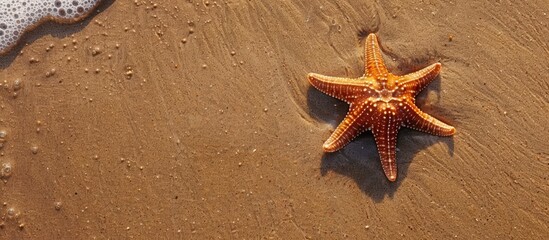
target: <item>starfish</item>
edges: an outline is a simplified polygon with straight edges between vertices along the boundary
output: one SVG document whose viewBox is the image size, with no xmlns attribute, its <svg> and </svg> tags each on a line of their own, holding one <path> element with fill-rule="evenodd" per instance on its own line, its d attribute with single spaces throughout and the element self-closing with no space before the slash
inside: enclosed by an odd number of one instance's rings
<svg viewBox="0 0 549 240">
<path fill-rule="evenodd" d="M 338 151 L 359 135 L 368 130 L 372 131 L 380 157 L 382 168 L 388 180 L 393 182 L 397 179 L 396 149 L 397 133 L 402 126 L 440 136 L 450 136 L 456 132 L 455 128 L 421 111 L 415 104 L 415 97 L 423 89 L 438 75 L 441 69 L 441 63 L 435 63 L 420 70 L 406 75 L 400 76 L 389 73 L 383 61 L 376 34 L 367 35 L 365 46 L 365 73 L 362 77 L 356 78 L 331 77 L 313 73 L 308 74 L 308 80 L 318 90 L 331 96 L 346 102 L 350 105 L 347 115 L 324 144 L 323 148 L 325 152 L 333 152 Z"/>
</svg>

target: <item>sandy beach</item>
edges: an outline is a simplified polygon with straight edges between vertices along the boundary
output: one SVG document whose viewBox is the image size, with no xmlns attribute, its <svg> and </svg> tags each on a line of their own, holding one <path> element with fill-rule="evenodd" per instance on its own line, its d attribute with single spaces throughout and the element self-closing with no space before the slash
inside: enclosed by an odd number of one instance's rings
<svg viewBox="0 0 549 240">
<path fill-rule="evenodd" d="M 549 2 L 542 0 L 523 2 L 499 1 L 362 1 L 312 0 L 249 1 L 245 0 L 131 1 L 107 0 L 83 21 L 72 24 L 45 23 L 28 33 L 14 49 L 0 57 L 0 203 L 0 239 L 444 239 L 549 239 Z M 378 34 L 387 68 L 395 74 L 406 74 L 440 61 L 443 71 L 417 98 L 417 106 L 427 113 L 456 127 L 454 137 L 439 137 L 408 129 L 400 130 L 397 146 L 398 180 L 389 183 L 383 172 L 372 133 L 366 132 L 337 153 L 323 153 L 322 145 L 345 115 L 349 105 L 314 89 L 306 79 L 311 72 L 333 76 L 358 77 L 364 74 L 364 39 L 369 32 Z"/>
</svg>

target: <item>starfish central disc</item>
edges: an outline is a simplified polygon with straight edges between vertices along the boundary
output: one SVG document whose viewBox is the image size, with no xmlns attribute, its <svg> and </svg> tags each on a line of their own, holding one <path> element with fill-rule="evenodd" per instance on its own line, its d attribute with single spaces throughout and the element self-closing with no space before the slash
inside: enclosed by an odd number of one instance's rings
<svg viewBox="0 0 549 240">
<path fill-rule="evenodd" d="M 375 91 L 379 94 L 378 99 L 382 101 L 387 103 L 393 99 L 393 96 L 394 90 L 392 91 L 389 90 L 384 88 L 384 89 L 377 91 Z"/>
<path fill-rule="evenodd" d="M 327 94 L 350 104 L 349 113 L 323 145 L 324 151 L 333 152 L 342 148 L 361 133 L 367 130 L 371 130 L 374 136 L 385 176 L 391 181 L 395 181 L 397 176 L 396 153 L 396 143 L 398 131 L 402 126 L 440 136 L 450 136 L 456 132 L 455 128 L 442 122 L 420 110 L 415 104 L 414 97 L 440 73 L 441 63 L 435 63 L 420 70 L 403 76 L 399 76 L 389 73 L 382 58 L 376 34 L 371 34 L 366 38 L 365 51 L 365 76 L 360 78 L 345 78 L 324 76 L 319 74 L 309 73 L 308 78 L 309 82 L 317 89 Z"/>
</svg>

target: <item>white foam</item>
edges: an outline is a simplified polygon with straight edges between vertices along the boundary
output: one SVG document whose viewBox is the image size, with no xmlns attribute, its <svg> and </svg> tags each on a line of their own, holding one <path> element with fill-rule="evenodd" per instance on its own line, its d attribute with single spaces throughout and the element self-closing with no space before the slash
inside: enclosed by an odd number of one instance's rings
<svg viewBox="0 0 549 240">
<path fill-rule="evenodd" d="M 23 34 L 46 20 L 51 20 L 62 23 L 71 23 L 80 20 L 89 14 L 97 5 L 102 0 L 0 0 L 0 54 L 7 52 L 11 48 L 19 41 Z"/>
</svg>

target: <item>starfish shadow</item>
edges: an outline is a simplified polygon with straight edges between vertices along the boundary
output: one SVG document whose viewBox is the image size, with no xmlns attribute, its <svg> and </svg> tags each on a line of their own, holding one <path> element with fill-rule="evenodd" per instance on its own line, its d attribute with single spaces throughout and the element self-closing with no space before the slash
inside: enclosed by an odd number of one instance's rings
<svg viewBox="0 0 549 240">
<path fill-rule="evenodd" d="M 48 21 L 38 25 L 37 27 L 25 33 L 18 42 L 9 52 L 2 56 L 0 56 L 0 69 L 4 69 L 10 66 L 15 59 L 26 45 L 35 41 L 46 35 L 50 35 L 57 38 L 66 38 L 75 33 L 79 32 L 89 24 L 94 19 L 96 15 L 102 12 L 114 3 L 115 0 L 103 0 L 95 10 L 82 20 L 78 22 L 65 24 Z"/>
<path fill-rule="evenodd" d="M 383 172 L 373 136 L 370 132 L 365 133 L 337 152 L 324 154 L 321 160 L 320 167 L 320 172 L 323 177 L 330 172 L 335 172 L 348 177 L 355 181 L 357 185 L 362 191 L 376 202 L 380 202 L 384 200 L 386 196 L 392 198 L 394 194 L 405 178 L 407 177 L 408 169 L 415 155 L 422 150 L 442 140 L 448 147 L 450 154 L 453 155 L 454 148 L 453 139 L 434 136 L 429 134 L 407 129 L 401 129 L 398 138 L 397 149 L 398 147 L 397 157 L 398 177 L 396 182 L 389 182 Z M 348 108 L 347 104 L 326 95 L 311 87 L 308 89 L 308 103 L 310 114 L 319 119 L 326 121 L 339 121 L 333 125 L 337 125 L 344 117 Z M 320 106 L 334 106 L 332 107 L 325 107 L 321 108 Z"/>
<path fill-rule="evenodd" d="M 463 118 L 458 113 L 454 112 L 447 108 L 440 107 L 437 103 L 441 98 L 442 85 L 441 77 L 437 76 L 428 86 L 428 87 L 419 93 L 416 98 L 416 105 L 424 112 L 440 120 L 457 128 L 459 128 L 461 122 L 459 119 Z M 430 92 L 436 93 L 436 98 L 432 98 L 428 99 L 427 95 L 428 96 Z"/>
<path fill-rule="evenodd" d="M 319 119 L 325 122 L 328 122 L 336 126 L 342 121 L 348 110 L 348 104 L 335 98 L 329 96 L 317 90 L 313 87 L 309 86 L 307 93 L 307 103 L 310 116 L 311 115 L 315 118 Z"/>
</svg>

